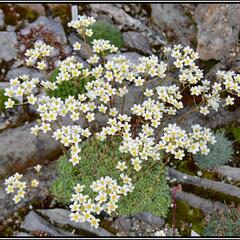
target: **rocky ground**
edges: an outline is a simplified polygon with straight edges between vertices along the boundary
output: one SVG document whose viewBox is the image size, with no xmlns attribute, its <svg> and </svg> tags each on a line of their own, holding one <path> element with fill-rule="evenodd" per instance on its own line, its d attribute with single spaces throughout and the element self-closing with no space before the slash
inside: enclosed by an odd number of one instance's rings
<svg viewBox="0 0 240 240">
<path fill-rule="evenodd" d="M 130 4 L 78 4 L 78 13 L 96 17 L 99 21 L 103 19 L 115 25 L 122 33 L 124 46 L 121 50 L 124 55 L 132 61 L 136 62 L 141 55 L 157 54 L 161 56 L 161 51 L 164 46 L 179 43 L 193 47 L 198 51 L 200 58 L 200 64 L 210 80 L 217 70 L 233 70 L 239 73 L 240 61 L 239 34 L 240 30 L 240 4 Z M 45 32 L 56 47 L 60 49 L 56 57 L 63 58 L 72 54 L 73 43 L 78 39 L 75 34 L 66 28 L 66 24 L 71 18 L 71 4 L 0 4 L 0 46 L 1 71 L 0 76 L 0 89 L 6 88 L 10 79 L 26 73 L 44 80 L 44 75 L 36 70 L 25 67 L 23 61 L 22 54 L 31 40 L 39 37 L 39 32 Z M 83 236 L 92 235 L 101 236 L 114 234 L 127 236 L 160 236 L 162 229 L 167 228 L 170 233 L 170 228 L 160 219 L 147 213 L 127 218 L 118 218 L 111 221 L 107 220 L 104 226 L 98 230 L 94 230 L 86 225 L 76 226 L 68 220 L 66 210 L 61 209 L 51 201 L 43 206 L 36 205 L 36 208 L 49 208 L 49 210 L 29 209 L 29 201 L 22 204 L 24 214 L 19 215 L 18 210 L 7 199 L 5 192 L 0 187 L 0 200 L 5 203 L 0 204 L 1 217 L 0 231 L 8 235 L 25 236 L 29 235 L 46 236 L 55 236 L 78 235 Z M 55 173 L 52 161 L 58 158 L 61 153 L 61 149 L 58 143 L 53 141 L 48 134 L 37 139 L 30 134 L 30 129 L 36 119 L 36 114 L 34 109 L 20 107 L 12 111 L 0 111 L 0 177 L 2 178 L 16 171 L 25 171 L 31 176 L 31 167 L 39 163 L 46 165 L 46 174 L 42 182 L 48 187 Z M 214 115 L 212 123 L 196 114 L 184 121 L 185 126 L 197 119 L 205 125 L 213 124 L 215 128 L 228 124 L 234 121 L 239 123 L 240 109 L 230 113 L 224 111 Z M 217 190 L 222 192 L 229 188 L 229 193 L 239 198 L 240 194 L 239 187 L 231 185 L 232 181 L 226 178 L 236 176 L 235 181 L 239 181 L 239 168 L 223 167 L 217 170 L 224 177 L 219 180 L 226 181 Z M 181 193 L 178 197 L 190 205 L 207 211 L 216 205 L 221 209 L 223 205 L 192 195 Z M 77 57 L 80 61 L 87 65 L 85 61 L 87 57 L 87 46 L 83 46 Z M 181 182 L 186 178 L 177 172 L 169 172 L 171 178 Z M 202 186 L 216 189 L 216 185 L 205 180 Z M 35 192 L 31 201 L 39 197 L 39 193 Z M 41 192 L 40 199 L 46 199 L 47 195 Z M 13 225 L 19 226 L 15 229 L 6 227 Z M 193 181 L 193 185 L 199 183 Z"/>
</svg>

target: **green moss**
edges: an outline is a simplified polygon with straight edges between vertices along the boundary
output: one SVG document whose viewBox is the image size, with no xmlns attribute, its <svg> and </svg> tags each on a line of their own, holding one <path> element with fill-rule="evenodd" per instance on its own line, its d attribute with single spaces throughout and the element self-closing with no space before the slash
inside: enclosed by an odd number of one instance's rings
<svg viewBox="0 0 240 240">
<path fill-rule="evenodd" d="M 128 160 L 129 156 L 122 155 L 118 149 L 119 145 L 119 139 L 114 138 L 105 142 L 101 142 L 94 139 L 87 140 L 82 144 L 81 159 L 78 167 L 72 167 L 65 156 L 60 159 L 58 165 L 58 176 L 51 189 L 54 194 L 66 198 L 65 204 L 69 200 L 71 191 L 74 189 L 70 185 L 77 181 L 86 186 L 84 193 L 89 195 L 92 199 L 96 197 L 96 193 L 92 192 L 89 187 L 93 181 L 95 181 L 102 177 L 109 176 L 121 182 L 119 171 L 116 169 L 116 165 L 119 160 L 124 159 Z M 134 191 L 127 196 L 120 199 L 119 204 L 118 213 L 121 215 L 130 215 L 136 213 L 147 211 L 162 217 L 166 217 L 171 203 L 171 196 L 170 198 L 169 188 L 165 179 L 165 168 L 160 160 L 151 171 L 147 168 L 150 163 L 146 163 L 141 172 L 131 174 L 131 168 L 129 161 L 127 161 L 128 167 L 126 174 L 133 178 L 135 188 Z"/>
<path fill-rule="evenodd" d="M 180 200 L 176 200 L 176 212 L 175 216 L 176 216 L 175 222 L 175 226 L 179 231 L 182 237 L 183 236 L 190 236 L 191 234 L 191 229 L 192 229 L 201 235 L 203 232 L 204 228 L 205 218 L 204 213 L 200 210 L 196 208 L 191 207 L 189 204 L 184 201 Z M 173 208 L 172 208 L 169 213 L 167 220 L 168 223 L 171 224 L 173 223 Z M 189 226 L 191 225 L 192 227 Z"/>
<path fill-rule="evenodd" d="M 174 159 L 173 162 L 176 167 L 177 170 L 184 173 L 190 175 L 194 175 L 192 176 L 196 175 L 197 169 L 196 165 L 192 158 L 188 157 L 185 158 L 185 159 L 181 161 Z"/>
<path fill-rule="evenodd" d="M 64 204 L 68 203 L 71 197 L 73 187 L 76 185 L 78 179 L 77 178 L 77 174 L 78 172 L 76 170 L 69 161 L 67 161 L 65 156 L 63 156 L 58 160 L 57 171 L 57 177 L 51 186 L 50 190 L 53 194 L 53 195 L 57 197 L 57 200 L 59 200 L 59 202 L 66 203 Z"/>
<path fill-rule="evenodd" d="M 106 21 L 100 20 L 102 21 L 97 21 L 90 27 L 93 31 L 93 35 L 92 36 L 87 38 L 87 42 L 90 44 L 94 39 L 98 40 L 99 39 L 109 40 L 111 44 L 115 45 L 116 47 L 121 48 L 123 47 L 123 40 L 121 32 L 113 25 L 109 23 Z"/>
<path fill-rule="evenodd" d="M 5 103 L 8 99 L 8 97 L 3 94 L 5 93 L 4 89 L 0 89 L 0 113 L 6 110 L 5 105 Z M 18 103 L 18 100 L 14 99 L 12 100 L 16 103 Z"/>
<path fill-rule="evenodd" d="M 8 99 L 8 97 L 4 95 L 4 92 L 6 92 L 2 89 L 0 89 L 0 112 L 4 111 L 5 109 L 5 104 L 4 104 Z"/>
<path fill-rule="evenodd" d="M 228 128 L 227 131 L 229 133 L 233 136 L 235 140 L 240 140 L 240 127 L 238 127 L 232 126 Z"/>
<path fill-rule="evenodd" d="M 73 81 L 75 80 L 66 81 L 60 84 L 58 84 L 57 89 L 49 91 L 48 90 L 48 95 L 51 97 L 59 97 L 64 100 L 70 96 L 75 96 L 73 97 L 77 98 L 78 94 L 83 93 L 85 90 L 85 84 L 91 79 L 81 79 L 81 81 Z M 57 69 L 53 71 L 50 77 L 50 81 L 54 82 L 59 73 L 59 70 Z"/>
</svg>

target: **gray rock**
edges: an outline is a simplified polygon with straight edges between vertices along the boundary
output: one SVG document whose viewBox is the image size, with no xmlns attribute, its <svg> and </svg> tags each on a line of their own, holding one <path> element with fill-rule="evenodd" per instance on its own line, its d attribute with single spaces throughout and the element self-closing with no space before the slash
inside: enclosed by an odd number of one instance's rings
<svg viewBox="0 0 240 240">
<path fill-rule="evenodd" d="M 10 87 L 10 83 L 6 82 L 0 82 L 0 89 L 10 88 L 8 87 Z"/>
<path fill-rule="evenodd" d="M 21 170 L 25 168 L 30 165 L 35 165 L 39 162 L 46 160 L 50 160 L 54 159 L 61 153 L 61 149 L 59 143 L 53 139 L 50 135 L 42 135 L 38 137 L 35 136 L 30 133 L 30 128 L 36 124 L 36 122 L 31 122 L 20 127 L 13 129 L 9 129 L 1 133 L 0 134 L 0 166 L 1 164 L 0 172 L 0 176 L 2 177 L 17 168 Z"/>
<path fill-rule="evenodd" d="M 163 227 L 164 223 L 164 219 L 160 218 L 162 217 L 156 216 L 148 212 L 142 212 L 144 213 L 140 213 L 136 215 L 134 215 L 134 217 L 140 220 L 145 222 L 154 227 L 158 227 L 159 228 Z"/>
<path fill-rule="evenodd" d="M 47 233 L 52 236 L 69 236 L 73 235 L 69 232 L 66 232 L 60 229 L 55 227 L 42 218 L 37 214 L 34 211 L 30 211 L 25 218 L 23 224 L 22 222 L 21 228 L 31 232 L 34 231 L 43 231 Z"/>
<path fill-rule="evenodd" d="M 71 33 L 68 38 L 69 41 L 72 47 L 73 47 L 73 45 L 77 42 L 79 42 L 81 45 L 81 49 L 79 51 L 75 51 L 75 52 L 80 55 L 79 56 L 85 60 L 89 58 L 91 56 L 92 52 L 92 51 L 91 47 L 87 44 L 75 34 L 73 33 Z"/>
<path fill-rule="evenodd" d="M 198 187 L 199 187 L 211 190 L 217 192 L 224 193 L 224 194 L 239 198 L 240 198 L 240 188 L 236 186 L 229 184 L 224 183 L 217 181 L 210 180 L 205 178 L 201 178 L 196 176 L 192 176 L 190 175 L 184 174 L 178 171 L 168 167 L 167 169 L 168 173 L 171 178 L 175 178 L 179 183 L 188 184 Z M 222 204 L 223 206 L 225 205 L 223 204 Z"/>
<path fill-rule="evenodd" d="M 191 237 L 200 237 L 200 235 L 193 230 L 191 230 Z"/>
<path fill-rule="evenodd" d="M 217 211 L 226 211 L 227 209 L 227 208 L 223 203 L 216 201 L 214 202 L 210 200 L 203 198 L 200 197 L 191 193 L 189 193 L 181 191 L 176 193 L 176 198 L 181 200 L 187 202 L 191 207 L 200 209 L 206 214 L 210 214 Z"/>
<path fill-rule="evenodd" d="M 91 226 L 89 223 L 85 222 L 81 223 L 77 223 L 70 220 L 69 216 L 71 212 L 67 210 L 58 208 L 54 209 L 46 209 L 36 210 L 43 215 L 48 217 L 58 224 L 69 225 L 75 228 L 83 230 L 89 233 L 93 234 L 97 236 L 112 236 L 114 235 L 100 227 L 96 228 L 92 227 Z"/>
<path fill-rule="evenodd" d="M 109 61 L 113 60 L 116 57 L 123 56 L 130 61 L 131 64 L 135 64 L 136 65 L 140 64 L 140 62 L 139 58 L 140 58 L 143 56 L 134 52 L 127 52 L 125 53 L 120 53 L 114 54 L 110 54 L 106 56 L 106 60 Z"/>
<path fill-rule="evenodd" d="M 240 4 L 199 4 L 195 10 L 195 17 L 197 24 L 198 29 L 197 38 L 197 50 L 202 60 L 208 60 L 212 59 L 219 60 L 230 53 L 231 48 L 237 43 L 240 29 Z"/>
<path fill-rule="evenodd" d="M 58 22 L 50 18 L 44 16 L 40 16 L 36 21 L 30 24 L 19 32 L 23 35 L 29 34 L 31 28 L 36 27 L 34 26 L 42 25 L 44 26 L 52 32 L 55 36 L 59 42 L 63 43 L 67 43 L 67 41 L 65 33 L 63 28 L 61 24 Z"/>
<path fill-rule="evenodd" d="M 239 181 L 240 179 L 240 169 L 238 168 L 227 166 L 221 166 L 217 167 L 213 170 L 227 177 L 229 177 L 233 180 Z"/>
<path fill-rule="evenodd" d="M 28 75 L 32 78 L 39 78 L 41 80 L 45 80 L 46 78 L 46 76 L 41 72 L 37 70 L 25 67 L 20 67 L 18 68 L 17 68 L 9 70 L 5 78 L 5 80 L 8 80 L 13 79 L 20 76 L 21 75 Z"/>
<path fill-rule="evenodd" d="M 11 69 L 13 69 L 21 67 L 25 65 L 25 61 L 24 60 L 20 58 L 21 59 L 18 59 L 12 64 Z"/>
<path fill-rule="evenodd" d="M 16 30 L 16 26 L 11 25 L 7 25 L 6 27 L 6 31 L 9 32 L 14 32 Z"/>
<path fill-rule="evenodd" d="M 121 232 L 126 233 L 130 231 L 132 229 L 133 225 L 133 219 L 129 217 L 119 217 L 121 216 L 117 217 L 116 219 L 111 226 L 112 227 L 116 229 Z"/>
<path fill-rule="evenodd" d="M 16 59 L 17 55 L 17 46 L 18 42 L 17 40 L 17 36 L 15 32 L 6 32 L 2 31 L 1 33 L 0 31 L 0 46 L 2 46 L 0 50 L 0 59 L 4 60 L 5 61 L 9 61 L 15 59 Z"/>
<path fill-rule="evenodd" d="M 149 31 L 149 29 L 147 26 L 137 19 L 132 17 L 128 14 L 122 9 L 113 5 L 114 4 L 104 4 L 100 3 L 102 4 L 90 4 L 90 8 L 94 11 L 98 13 L 104 13 L 108 15 L 112 16 L 117 23 L 127 27 L 131 29 L 144 31 L 145 30 Z"/>
<path fill-rule="evenodd" d="M 0 29 L 4 28 L 5 24 L 4 17 L 5 19 L 4 13 L 1 8 L 0 11 Z"/>
<path fill-rule="evenodd" d="M 59 142 L 53 139 L 51 133 L 47 134 L 41 134 L 37 137 L 31 133 L 31 128 L 37 124 L 35 120 L 31 122 L 19 127 L 13 129 L 9 129 L 1 133 L 0 134 L 0 167 L 0 177 L 3 177 L 17 169 L 22 170 L 27 167 L 32 166 L 44 161 L 56 159 L 62 152 L 62 150 Z M 74 123 L 67 117 L 62 118 L 63 125 L 72 124 Z M 86 123 L 84 119 L 81 119 L 76 123 L 83 127 L 86 127 Z M 99 123 L 102 125 L 105 123 L 101 122 Z"/>
<path fill-rule="evenodd" d="M 154 24 L 157 25 L 160 30 L 165 32 L 170 42 L 179 43 L 183 44 L 184 45 L 192 45 L 192 41 L 195 40 L 196 34 L 196 29 L 190 18 L 186 15 L 184 10 L 180 4 L 157 4 L 153 3 L 152 5 L 151 3 L 151 19 Z"/>
<path fill-rule="evenodd" d="M 130 50 L 134 50 L 144 54 L 151 54 L 152 52 L 148 42 L 147 38 L 142 35 L 141 33 L 132 31 L 128 31 L 130 32 L 124 32 L 123 34 L 123 38 L 125 47 L 129 48 Z"/>
<path fill-rule="evenodd" d="M 6 121 L 2 122 L 1 120 L 0 124 L 0 132 L 8 128 L 10 123 L 7 119 Z"/>
</svg>

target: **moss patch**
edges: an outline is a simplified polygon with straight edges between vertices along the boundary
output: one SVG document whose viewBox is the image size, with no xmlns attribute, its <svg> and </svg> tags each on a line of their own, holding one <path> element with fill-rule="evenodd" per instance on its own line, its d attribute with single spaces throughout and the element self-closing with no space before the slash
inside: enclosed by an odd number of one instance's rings
<svg viewBox="0 0 240 240">
<path fill-rule="evenodd" d="M 181 236 L 190 236 L 191 234 L 191 229 L 192 229 L 201 235 L 203 233 L 205 221 L 205 217 L 204 213 L 200 210 L 196 208 L 194 208 L 189 205 L 184 201 L 180 200 L 176 200 L 176 215 L 175 226 L 178 230 L 180 232 Z M 171 209 L 168 216 L 167 221 L 170 225 L 172 225 L 173 213 L 173 209 Z"/>
<path fill-rule="evenodd" d="M 2 89 L 0 89 L 0 112 L 4 111 L 5 109 L 5 104 L 4 104 L 8 99 L 8 97 L 4 95 L 5 91 Z"/>
<path fill-rule="evenodd" d="M 73 97 L 77 98 L 78 94 L 83 93 L 85 90 L 85 86 L 88 81 L 90 81 L 90 79 L 89 79 L 85 78 L 87 79 L 82 79 L 79 81 L 74 81 L 74 79 L 70 80 L 71 81 L 66 81 L 62 83 L 57 85 L 57 89 L 48 91 L 47 95 L 48 94 L 51 97 L 58 97 L 64 100 L 68 98 L 70 96 L 75 96 Z M 53 71 L 50 77 L 50 81 L 54 82 L 59 73 L 59 70 L 57 69 Z"/>
<path fill-rule="evenodd" d="M 123 40 L 121 32 L 113 25 L 103 20 L 98 20 L 100 21 L 96 21 L 90 28 L 93 30 L 93 34 L 92 36 L 87 38 L 87 42 L 90 44 L 95 39 L 100 39 L 109 40 L 111 44 L 112 44 L 119 48 L 122 48 L 124 44 L 123 45 Z"/>
</svg>

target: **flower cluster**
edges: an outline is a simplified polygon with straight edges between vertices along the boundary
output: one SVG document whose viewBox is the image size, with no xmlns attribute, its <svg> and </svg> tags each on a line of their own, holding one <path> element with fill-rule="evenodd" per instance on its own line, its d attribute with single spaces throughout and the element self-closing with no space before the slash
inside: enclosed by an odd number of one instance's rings
<svg viewBox="0 0 240 240">
<path fill-rule="evenodd" d="M 161 141 L 157 144 L 160 150 L 164 150 L 168 153 L 173 154 L 176 159 L 182 160 L 185 155 L 184 150 L 185 150 L 190 153 L 195 154 L 200 151 L 203 154 L 207 155 L 209 151 L 208 145 L 209 143 L 214 144 L 215 142 L 215 138 L 214 136 L 209 129 L 201 127 L 201 126 L 197 124 L 192 126 L 192 131 L 191 133 L 187 133 L 175 124 L 170 124 L 165 128 L 164 129 L 164 133 L 161 137 Z"/>
<path fill-rule="evenodd" d="M 146 121 L 150 121 L 153 127 L 157 128 L 160 124 L 161 119 L 163 118 L 163 114 L 165 113 L 169 115 L 175 115 L 177 111 L 178 110 L 182 108 L 183 106 L 182 102 L 179 100 L 183 97 L 182 96 L 179 92 L 179 87 L 175 86 L 177 85 L 174 85 L 170 86 L 160 86 L 156 88 L 157 93 L 158 97 L 159 100 L 155 100 L 149 97 L 153 96 L 153 90 L 147 89 L 145 90 L 144 95 L 148 97 L 149 98 L 142 103 L 140 104 L 135 104 L 131 109 L 133 114 L 143 117 Z"/>
<path fill-rule="evenodd" d="M 15 175 L 9 177 L 9 178 L 5 180 L 5 185 L 7 185 L 8 186 L 4 189 L 6 190 L 7 194 L 14 193 L 16 190 L 17 192 L 18 193 L 14 195 L 13 200 L 16 203 L 20 202 L 23 197 L 24 199 L 25 194 L 26 184 L 26 182 L 19 180 L 21 179 L 23 175 L 18 173 L 13 174 Z"/>
<path fill-rule="evenodd" d="M 135 139 L 129 131 L 125 131 L 123 134 L 123 140 L 121 145 L 119 149 L 121 153 L 126 153 L 130 154 L 131 158 L 130 160 L 133 167 L 135 171 L 139 171 L 142 167 L 141 165 L 143 161 L 146 161 L 150 159 L 155 160 L 160 160 L 161 158 L 161 154 L 157 147 L 155 139 L 153 135 L 154 135 L 154 129 L 152 128 L 147 124 L 142 126 L 142 130 L 141 131 Z M 119 164 L 118 163 L 118 167 L 121 171 L 123 167 Z"/>
<path fill-rule="evenodd" d="M 69 81 L 73 79 L 73 78 L 77 78 L 82 75 L 83 75 L 86 77 L 88 74 L 88 69 L 83 69 L 83 64 L 77 61 L 75 57 L 73 56 L 71 56 L 60 62 L 58 69 L 59 71 L 58 75 L 56 79 L 56 83 L 60 84 L 65 81 Z"/>
<path fill-rule="evenodd" d="M 233 105 L 234 103 L 234 96 L 240 96 L 240 75 L 237 74 L 231 71 L 226 72 L 224 71 L 218 71 L 217 74 L 218 79 L 213 83 L 203 78 L 203 71 L 196 66 L 195 62 L 198 58 L 198 54 L 193 51 L 193 49 L 179 45 L 172 48 L 168 47 L 164 49 L 165 53 L 169 53 L 171 57 L 175 58 L 174 65 L 178 68 L 180 72 L 179 77 L 179 82 L 183 84 L 184 88 L 189 87 L 192 97 L 201 96 L 202 101 L 198 107 L 200 112 L 204 115 L 209 114 L 211 108 L 217 112 L 222 102 L 223 95 L 222 97 L 221 93 L 224 92 L 230 93 L 225 97 L 225 102 L 224 106 Z"/>
<path fill-rule="evenodd" d="M 118 51 L 118 48 L 113 45 L 111 45 L 109 40 L 105 40 L 101 39 L 98 40 L 94 39 L 92 43 L 93 45 L 93 52 L 95 52 L 99 54 L 101 53 L 105 53 L 108 52 L 113 53 Z"/>
<path fill-rule="evenodd" d="M 22 75 L 17 78 L 13 79 L 10 80 L 10 83 L 11 87 L 6 89 L 5 91 L 5 95 L 9 97 L 7 102 L 5 102 L 6 109 L 7 108 L 11 108 L 13 107 L 15 102 L 11 99 L 13 98 L 17 98 L 20 97 L 27 96 L 27 102 L 30 104 L 35 104 L 36 100 L 37 100 L 35 96 L 34 96 L 32 92 L 36 89 L 38 82 L 39 84 L 39 79 L 37 78 L 32 78 L 32 79 L 27 75 Z"/>
<path fill-rule="evenodd" d="M 195 62 L 198 58 L 198 54 L 195 52 L 189 47 L 184 47 L 181 45 L 176 45 L 172 47 L 174 48 L 169 47 L 165 47 L 163 51 L 167 54 L 171 54 L 169 55 L 176 60 L 173 63 L 178 70 L 180 71 L 179 78 L 180 83 L 187 85 L 197 84 L 202 78 L 203 76 L 203 72 L 195 63 Z"/>
<path fill-rule="evenodd" d="M 26 192 L 27 184 L 25 181 L 21 181 L 23 175 L 18 173 L 16 173 L 12 176 L 11 176 L 5 180 L 5 184 L 6 186 L 5 191 L 6 189 L 7 194 L 16 193 L 12 198 L 13 200 L 16 204 L 20 202 L 25 196 Z M 39 183 L 36 179 L 33 179 L 31 182 L 31 187 L 37 187 Z"/>
<path fill-rule="evenodd" d="M 163 78 L 167 75 L 165 73 L 167 69 L 167 64 L 162 61 L 159 61 L 159 57 L 153 55 L 149 57 L 142 57 L 138 60 L 140 60 L 140 64 L 136 66 L 135 67 L 136 70 L 138 74 L 146 74 L 146 76 Z"/>
<path fill-rule="evenodd" d="M 212 84 L 208 81 L 206 80 L 202 81 L 202 85 L 193 87 L 191 89 L 192 95 L 196 95 L 197 96 L 201 94 L 203 99 L 202 103 L 200 107 L 200 112 L 205 115 L 209 114 L 209 109 L 214 109 L 212 110 L 218 111 L 218 110 L 222 103 L 224 97 L 220 94 L 226 91 L 227 95 L 225 97 L 224 102 L 225 102 L 224 106 L 233 105 L 234 103 L 234 96 L 240 97 L 240 75 L 230 71 L 228 72 L 222 71 L 218 71 L 217 74 L 217 81 Z"/>
<path fill-rule="evenodd" d="M 240 75 L 235 73 L 231 71 L 226 72 L 224 71 L 218 71 L 217 74 L 218 77 L 224 86 L 228 93 L 232 94 L 234 96 L 240 97 Z M 224 104 L 229 105 L 233 105 L 234 103 L 234 98 L 229 96 L 225 99 L 226 103 Z M 215 86 L 218 87 L 219 91 L 221 90 L 221 86 Z"/>
<path fill-rule="evenodd" d="M 83 222 L 88 221 L 91 225 L 98 228 L 100 220 L 93 215 L 99 215 L 101 211 L 105 211 L 109 214 L 117 210 L 117 203 L 122 195 L 126 196 L 129 191 L 130 193 L 133 189 L 133 186 L 131 182 L 131 179 L 124 175 L 120 175 L 123 181 L 123 186 L 118 185 L 117 181 L 108 176 L 105 177 L 93 182 L 90 187 L 93 192 L 97 193 L 95 199 L 91 199 L 88 195 L 84 195 L 83 192 L 85 186 L 83 185 L 77 184 L 74 188 L 75 191 L 71 199 L 72 203 L 70 206 L 71 211 L 70 218 L 72 221 L 79 222 Z"/>
<path fill-rule="evenodd" d="M 92 30 L 92 29 L 87 28 L 97 21 L 92 17 L 88 17 L 83 15 L 84 16 L 78 16 L 78 20 L 72 20 L 69 24 L 68 22 L 68 26 L 74 28 L 80 36 L 86 36 L 84 35 L 91 37 L 93 33 Z"/>
<path fill-rule="evenodd" d="M 47 68 L 47 64 L 44 60 L 42 60 L 44 57 L 50 56 L 51 54 L 54 50 L 54 48 L 40 41 L 38 41 L 34 44 L 34 48 L 32 49 L 28 49 L 25 54 L 26 57 L 28 57 L 26 60 L 26 65 L 29 66 L 34 66 L 36 63 L 37 65 L 36 67 L 40 70 L 44 70 Z M 40 60 L 41 60 L 43 61 L 37 61 Z"/>
<path fill-rule="evenodd" d="M 55 130 L 52 137 L 59 141 L 66 147 L 70 147 L 70 152 L 71 158 L 70 156 L 69 160 L 73 165 L 74 166 L 79 163 L 80 159 L 81 159 L 80 155 L 81 149 L 78 144 L 82 141 L 82 137 L 90 138 L 91 133 L 88 128 L 83 129 L 79 126 L 78 125 L 74 126 L 75 125 L 71 126 L 63 126 L 62 128 Z"/>
</svg>

